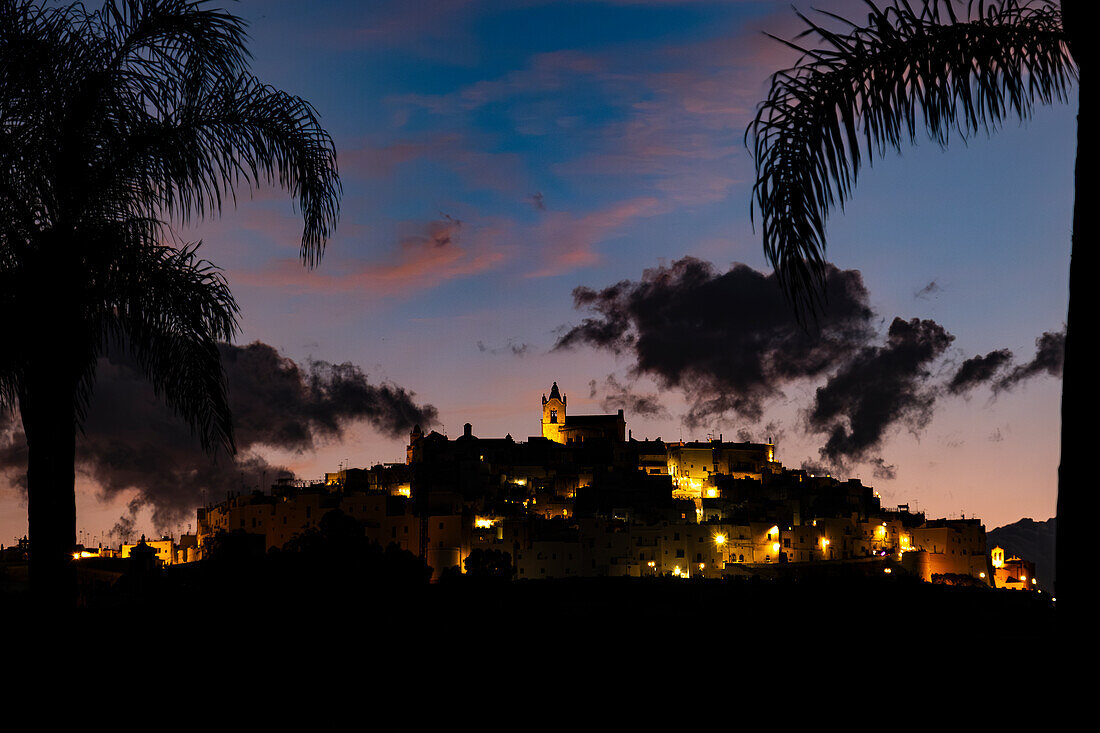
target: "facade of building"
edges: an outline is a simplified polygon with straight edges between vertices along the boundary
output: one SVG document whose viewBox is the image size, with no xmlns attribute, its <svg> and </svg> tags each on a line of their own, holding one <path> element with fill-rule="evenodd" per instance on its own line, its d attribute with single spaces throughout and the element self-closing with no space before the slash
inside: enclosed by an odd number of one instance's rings
<svg viewBox="0 0 1100 733">
<path fill-rule="evenodd" d="M 1005 559 L 1005 552 L 999 545 L 990 552 L 995 587 L 1016 590 L 1037 590 L 1038 584 L 1034 563 L 1015 556 Z"/>
<path fill-rule="evenodd" d="M 587 415 L 568 417 L 566 408 L 567 398 L 560 393 L 556 381 L 552 386 L 549 397 L 542 395 L 542 437 L 563 444 L 593 440 L 613 440 L 621 442 L 625 440 L 626 434 L 624 411 L 620 409 L 616 415 Z"/>
</svg>

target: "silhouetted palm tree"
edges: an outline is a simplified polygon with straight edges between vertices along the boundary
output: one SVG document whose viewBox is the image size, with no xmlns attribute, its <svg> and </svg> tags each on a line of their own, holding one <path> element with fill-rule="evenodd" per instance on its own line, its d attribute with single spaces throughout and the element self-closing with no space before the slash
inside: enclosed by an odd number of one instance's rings
<svg viewBox="0 0 1100 733">
<path fill-rule="evenodd" d="M 825 221 L 829 212 L 848 198 L 864 155 L 869 159 L 916 137 L 920 128 L 944 146 L 953 127 L 962 135 L 993 131 L 1006 117 L 1028 118 L 1035 105 L 1068 100 L 1075 77 L 1079 83 L 1077 182 L 1081 178 L 1083 161 L 1096 162 L 1088 123 L 1091 53 L 1083 36 L 1082 0 L 1026 2 L 1019 0 L 955 3 L 949 0 L 895 1 L 891 5 L 870 3 L 865 26 L 826 13 L 845 27 L 839 31 L 828 30 L 805 16 L 807 42 L 784 42 L 804 54 L 793 68 L 773 75 L 770 93 L 749 128 L 757 169 L 753 203 L 760 213 L 765 252 L 799 313 L 804 316 L 816 313 L 821 301 L 825 259 Z M 1062 410 L 1062 445 L 1058 499 L 1058 594 L 1075 606 L 1079 601 L 1082 578 L 1078 523 L 1087 515 L 1083 463 L 1088 460 L 1087 432 L 1081 427 L 1091 423 L 1090 406 L 1095 403 L 1080 374 L 1080 307 L 1096 244 L 1091 221 L 1085 218 L 1079 189 L 1075 200 Z"/>
<path fill-rule="evenodd" d="M 19 407 L 28 447 L 28 491 L 32 589 L 41 597 L 70 603 L 75 587 L 69 557 L 75 541 L 74 444 L 93 390 L 97 359 L 109 346 L 128 349 L 162 397 L 190 423 L 204 447 L 233 449 L 233 436 L 217 342 L 235 333 L 237 308 L 220 271 L 196 256 L 197 245 L 176 243 L 168 224 L 214 214 L 243 187 L 273 182 L 297 197 L 305 222 L 300 255 L 310 267 L 319 260 L 338 214 L 339 183 L 334 146 L 309 103 L 264 85 L 248 73 L 243 20 L 198 0 L 113 0 L 94 13 L 82 5 L 0 0 L 0 324 L 0 407 Z"/>
</svg>

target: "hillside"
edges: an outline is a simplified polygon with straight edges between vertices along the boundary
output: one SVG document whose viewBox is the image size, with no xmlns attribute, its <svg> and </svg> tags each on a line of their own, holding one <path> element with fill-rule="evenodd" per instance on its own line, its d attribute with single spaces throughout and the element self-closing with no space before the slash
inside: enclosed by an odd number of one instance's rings
<svg viewBox="0 0 1100 733">
<path fill-rule="evenodd" d="M 1045 521 L 1037 522 L 1030 518 L 1024 518 L 1014 523 L 993 529 L 987 532 L 987 546 L 990 550 L 997 545 L 1005 550 L 1006 558 L 1015 555 L 1035 563 L 1039 586 L 1046 592 L 1054 592 L 1055 562 L 1055 541 L 1056 519 L 1052 518 Z"/>
</svg>

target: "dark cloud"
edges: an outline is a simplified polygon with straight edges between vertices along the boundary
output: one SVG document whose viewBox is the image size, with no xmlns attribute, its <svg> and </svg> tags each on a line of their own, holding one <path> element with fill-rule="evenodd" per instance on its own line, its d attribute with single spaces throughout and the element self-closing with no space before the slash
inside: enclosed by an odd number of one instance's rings
<svg viewBox="0 0 1100 733">
<path fill-rule="evenodd" d="M 825 378 L 806 414 L 808 428 L 827 437 L 820 458 L 838 471 L 853 461 L 869 464 L 878 478 L 894 478 L 897 468 L 874 454 L 890 428 L 903 424 L 916 433 L 930 422 L 937 399 L 944 395 L 963 395 L 984 382 L 1001 391 L 1039 374 L 1061 374 L 1065 333 L 1046 333 L 1037 340 L 1037 355 L 1030 363 L 1012 368 L 1012 353 L 1005 348 L 968 359 L 945 381 L 935 367 L 955 337 L 932 320 L 893 320 L 884 347 L 876 344 L 868 293 L 858 271 L 827 270 L 827 310 L 813 328 L 803 329 L 794 320 L 775 278 L 737 263 L 726 273 L 718 273 L 711 264 L 689 257 L 645 271 L 639 281 L 625 280 L 600 290 L 580 286 L 573 291 L 575 307 L 590 313 L 579 325 L 563 330 L 554 348 L 563 349 L 585 345 L 632 357 L 631 376 L 652 376 L 662 388 L 680 388 L 690 404 L 683 422 L 693 428 L 733 415 L 754 422 L 761 419 L 766 403 L 793 381 L 805 378 Z M 914 295 L 924 298 L 941 290 L 934 280 Z M 618 404 L 629 405 L 625 393 Z M 742 440 L 752 432 L 741 428 Z"/>
<path fill-rule="evenodd" d="M 990 381 L 999 370 L 1012 361 L 1013 355 L 1009 349 L 1000 349 L 989 353 L 984 356 L 978 355 L 964 361 L 950 381 L 946 389 L 953 394 L 964 394 L 980 384 Z"/>
<path fill-rule="evenodd" d="M 930 374 L 928 366 L 945 351 L 954 338 L 941 326 L 930 320 L 913 319 L 909 322 L 896 317 L 889 328 L 886 346 L 863 348 L 822 386 L 816 390 L 814 403 L 808 414 L 808 424 L 812 430 L 829 435 L 826 444 L 821 450 L 822 457 L 840 466 L 847 460 L 865 461 L 868 451 L 879 446 L 887 429 L 896 423 L 905 423 L 914 431 L 925 427 L 931 418 L 937 390 L 927 384 Z"/>
<path fill-rule="evenodd" d="M 19 416 L 0 407 L 0 475 L 25 492 L 27 487 L 26 470 L 28 457 L 26 442 L 22 431 Z"/>
<path fill-rule="evenodd" d="M 831 469 L 811 459 L 807 458 L 801 462 L 800 469 L 801 470 L 813 476 L 822 476 L 831 475 Z"/>
<path fill-rule="evenodd" d="M 302 366 L 280 355 L 273 347 L 258 342 L 242 347 L 227 345 L 221 346 L 238 451 L 237 456 L 203 454 L 189 428 L 158 399 L 133 362 L 117 355 L 99 360 L 95 395 L 84 430 L 77 443 L 77 469 L 94 480 L 107 499 L 132 490 L 138 492 L 130 507 L 130 521 L 137 510 L 148 505 L 159 529 L 190 517 L 203 500 L 218 500 L 227 492 L 260 486 L 263 477 L 272 481 L 288 472 L 270 464 L 255 451 L 262 446 L 298 452 L 312 451 L 319 441 L 340 439 L 349 424 L 363 420 L 387 436 L 401 436 L 415 424 L 430 425 L 437 417 L 435 407 L 415 404 L 413 394 L 393 384 L 371 384 L 357 365 L 311 361 Z M 0 468 L 25 471 L 25 441 L 20 430 L 8 430 L 10 440 L 0 447 Z M 116 529 L 125 531 L 128 519 L 124 517 Z"/>
<path fill-rule="evenodd" d="M 142 504 L 137 498 L 128 503 L 127 514 L 122 515 L 108 532 L 108 536 L 117 538 L 123 542 L 131 541 L 136 535 L 137 513 L 141 510 Z"/>
<path fill-rule="evenodd" d="M 601 401 L 601 409 L 608 412 L 619 409 L 623 409 L 627 415 L 636 415 L 646 417 L 670 417 L 656 394 L 641 394 L 634 391 L 631 385 L 623 385 L 612 375 L 608 375 L 604 383 L 604 389 L 606 395 Z M 595 380 L 590 381 L 591 396 L 595 396 L 596 391 Z"/>
<path fill-rule="evenodd" d="M 914 298 L 921 299 L 927 299 L 932 295 L 940 292 L 944 289 L 938 285 L 936 281 L 931 281 L 924 287 L 914 293 Z"/>
<path fill-rule="evenodd" d="M 745 443 L 771 443 L 778 448 L 785 431 L 775 422 L 770 422 L 762 429 L 756 426 L 752 429 L 745 427 L 737 428 L 735 435 L 737 441 Z"/>
<path fill-rule="evenodd" d="M 410 237 L 402 241 L 402 246 L 411 247 L 429 245 L 436 248 L 444 248 L 456 243 L 458 234 L 464 222 L 441 212 L 441 219 L 430 222 L 427 237 L 420 236 Z"/>
<path fill-rule="evenodd" d="M 352 421 L 365 421 L 387 436 L 399 438 L 417 423 L 430 424 L 436 419 L 435 407 L 415 405 L 413 393 L 393 384 L 372 385 L 359 367 L 351 363 L 333 364 L 322 361 L 309 361 L 304 368 L 279 354 L 273 347 L 257 342 L 246 347 L 222 346 L 222 356 L 226 371 L 238 440 L 248 446 L 256 443 L 302 451 L 312 449 L 315 437 L 340 438 L 344 425 Z"/>
<path fill-rule="evenodd" d="M 1063 368 L 1066 332 L 1064 326 L 1061 332 L 1046 332 L 1036 339 L 1036 353 L 1031 362 L 1018 366 L 994 384 L 994 391 L 1010 390 L 1021 382 L 1031 378 L 1045 374 L 1050 376 L 1061 377 Z"/>
<path fill-rule="evenodd" d="M 516 356 L 524 356 L 530 353 L 533 348 L 529 343 L 518 343 L 513 339 L 509 339 L 502 347 L 490 347 L 482 341 L 477 341 L 477 348 L 481 353 L 498 354 L 510 354 Z"/>
<path fill-rule="evenodd" d="M 1061 376 L 1064 357 L 1065 333 L 1064 329 L 1060 332 L 1046 332 L 1036 339 L 1036 355 L 1028 364 L 1014 366 L 1008 373 L 1003 372 L 1011 366 L 1013 355 L 1007 348 L 993 351 L 983 356 L 975 356 L 963 362 L 947 385 L 947 390 L 954 395 L 966 394 L 980 384 L 991 383 L 995 392 L 1009 390 L 1025 380 L 1045 374 L 1057 377 Z"/>
<path fill-rule="evenodd" d="M 843 363 L 873 336 L 868 294 L 859 271 L 842 271 L 830 265 L 826 278 L 827 309 L 816 325 L 806 329 L 797 324 L 773 274 L 769 276 L 737 263 L 726 273 L 718 273 L 711 264 L 690 257 L 644 272 L 641 281 L 624 281 L 598 291 L 583 286 L 574 290 L 575 307 L 595 313 L 559 337 L 555 350 L 588 345 L 634 356 L 633 374 L 653 376 L 661 386 L 682 388 L 692 405 L 685 421 L 692 428 L 731 412 L 753 421 L 761 418 L 766 399 L 780 395 L 782 387 L 792 380 L 824 374 Z"/>
<path fill-rule="evenodd" d="M 874 478 L 882 480 L 892 480 L 896 479 L 897 473 L 897 466 L 892 464 L 887 464 L 883 458 L 879 457 L 868 460 L 868 463 L 873 466 L 873 474 Z"/>
<path fill-rule="evenodd" d="M 755 439 L 747 442 L 759 442 L 763 440 L 773 444 L 778 450 L 786 435 L 786 431 L 782 424 L 775 421 L 769 421 L 764 427 L 763 433 L 755 432 Z"/>
<path fill-rule="evenodd" d="M 538 192 L 528 197 L 528 199 L 534 208 L 539 211 L 545 211 L 546 207 L 544 194 L 542 192 Z"/>
</svg>

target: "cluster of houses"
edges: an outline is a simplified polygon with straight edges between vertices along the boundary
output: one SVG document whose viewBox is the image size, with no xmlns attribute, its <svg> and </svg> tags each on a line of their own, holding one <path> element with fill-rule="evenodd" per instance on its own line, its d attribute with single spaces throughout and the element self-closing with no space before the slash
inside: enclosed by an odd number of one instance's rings
<svg viewBox="0 0 1100 733">
<path fill-rule="evenodd" d="M 884 508 L 874 491 L 854 478 L 846 481 L 785 468 L 777 461 L 773 443 L 727 442 L 720 437 L 700 442 L 637 440 L 627 432 L 624 414 L 568 416 L 567 401 L 556 384 L 542 399 L 542 434 L 522 440 L 477 437 L 468 423 L 457 439 L 413 428 L 404 463 L 335 471 L 319 482 L 279 481 L 266 492 L 243 493 L 198 510 L 198 531 L 178 539 L 143 540 L 116 551 L 125 557 L 143 545 L 163 565 L 199 561 L 211 540 L 224 533 L 250 536 L 258 552 L 280 548 L 297 535 L 317 528 L 323 516 L 336 509 L 359 522 L 367 537 L 386 547 L 392 543 L 425 559 L 437 578 L 450 569 L 463 570 L 470 555 L 477 550 L 506 552 L 515 579 L 609 576 L 711 578 L 784 572 L 841 563 L 871 573 L 908 572 L 930 581 L 1035 588 L 1034 567 L 997 549 L 987 553 L 985 530 L 979 519 L 929 519 L 905 506 Z"/>
</svg>

